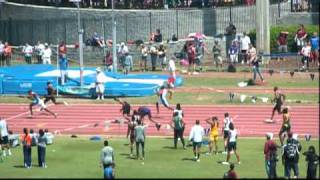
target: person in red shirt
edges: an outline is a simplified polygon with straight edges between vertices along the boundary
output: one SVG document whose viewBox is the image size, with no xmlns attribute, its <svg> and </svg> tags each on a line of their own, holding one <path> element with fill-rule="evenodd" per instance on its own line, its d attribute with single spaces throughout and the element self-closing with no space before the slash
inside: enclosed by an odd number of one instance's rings
<svg viewBox="0 0 320 180">
<path fill-rule="evenodd" d="M 281 31 L 279 34 L 277 41 L 278 47 L 279 54 L 280 53 L 287 53 L 288 51 L 287 42 L 288 44 L 287 39 L 289 33 L 284 31 Z"/>
<path fill-rule="evenodd" d="M 196 56 L 195 48 L 193 43 L 190 43 L 187 48 L 187 53 L 189 64 L 189 69 L 188 67 L 189 74 L 191 74 L 190 69 L 192 65 L 193 67 L 193 72 L 195 75 L 195 54 Z"/>
<path fill-rule="evenodd" d="M 268 178 L 275 177 L 275 175 L 274 177 L 275 172 L 271 171 L 272 158 L 271 157 L 272 152 L 274 149 L 274 147 L 277 147 L 276 143 L 272 140 L 273 138 L 273 134 L 271 133 L 267 133 L 266 137 L 267 139 L 266 143 L 265 141 L 264 149 L 265 161 L 265 165 L 266 171 Z"/>
<path fill-rule="evenodd" d="M 238 176 L 234 169 L 234 164 L 230 164 L 230 168 L 229 171 L 224 174 L 224 178 L 229 179 L 238 179 Z"/>
<path fill-rule="evenodd" d="M 29 168 L 31 168 L 31 151 L 32 137 L 31 137 L 27 128 L 24 128 L 23 130 L 23 134 L 21 136 L 21 140 L 23 147 L 24 164 L 24 167 Z"/>
<path fill-rule="evenodd" d="M 8 42 L 5 42 L 4 47 L 4 58 L 7 66 L 10 66 L 11 65 L 11 61 L 12 49 L 10 45 L 9 46 Z"/>
<path fill-rule="evenodd" d="M 298 52 L 300 52 L 302 48 L 305 44 L 306 38 L 307 38 L 307 34 L 303 24 L 300 24 L 300 26 L 296 33 L 295 37 L 294 39 L 296 43 L 298 48 Z"/>
</svg>

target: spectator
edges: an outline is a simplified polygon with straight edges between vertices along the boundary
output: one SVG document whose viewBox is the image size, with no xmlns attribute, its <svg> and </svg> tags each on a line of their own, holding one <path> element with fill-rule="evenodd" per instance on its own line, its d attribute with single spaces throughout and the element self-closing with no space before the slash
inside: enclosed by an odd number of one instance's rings
<svg viewBox="0 0 320 180">
<path fill-rule="evenodd" d="M 136 151 L 137 155 L 136 156 L 137 159 L 144 160 L 145 156 L 145 151 L 144 151 L 146 135 L 145 132 L 145 127 L 142 123 L 142 118 L 138 123 L 136 127 L 135 128 L 135 135 Z M 141 147 L 142 157 L 140 157 L 140 145 Z"/>
<path fill-rule="evenodd" d="M 9 139 L 8 128 L 6 120 L 0 117 L 0 150 L 2 151 L 2 155 L 5 156 L 6 156 L 6 152 L 5 149 L 6 149 L 9 156 L 11 156 L 12 155 L 9 144 Z"/>
<path fill-rule="evenodd" d="M 54 135 L 50 132 L 49 133 L 48 129 L 46 129 L 44 130 L 45 134 L 45 135 L 47 139 L 47 145 L 49 145 L 53 144 Z"/>
<path fill-rule="evenodd" d="M 290 179 L 291 178 L 291 174 L 290 172 L 292 168 L 294 172 L 294 178 L 298 178 L 299 176 L 298 161 L 299 163 L 299 154 L 302 148 L 298 140 L 297 139 L 296 134 L 294 138 L 293 136 L 294 136 L 291 132 L 287 135 L 289 136 L 287 142 L 288 143 L 283 146 L 282 159 L 282 163 L 284 164 L 285 176 L 285 177 Z"/>
<path fill-rule="evenodd" d="M 224 174 L 224 179 L 238 179 L 238 176 L 234 169 L 235 165 L 234 167 L 234 164 L 230 164 L 230 168 L 229 171 Z"/>
<path fill-rule="evenodd" d="M 182 118 L 183 117 L 179 116 L 179 112 L 174 112 L 172 122 L 172 126 L 174 130 L 174 148 L 177 149 L 177 143 L 178 139 L 180 139 L 182 143 L 183 147 L 183 149 L 187 149 L 185 147 L 185 142 L 183 136 L 183 131 L 185 124 L 185 123 Z"/>
<path fill-rule="evenodd" d="M 67 79 L 68 74 L 67 73 L 68 65 L 69 67 L 68 61 L 65 55 L 66 54 L 61 53 L 59 56 L 59 66 L 61 78 L 61 85 L 64 85 Z"/>
<path fill-rule="evenodd" d="M 171 40 L 174 42 L 178 41 L 178 36 L 177 38 L 176 34 L 173 34 Z"/>
<path fill-rule="evenodd" d="M 5 47 L 1 40 L 0 41 L 0 68 L 1 66 L 5 66 L 4 49 L 4 47 Z"/>
<path fill-rule="evenodd" d="M 309 70 L 309 63 L 311 55 L 311 47 L 309 42 L 307 42 L 303 47 L 301 50 L 301 51 L 302 57 L 303 55 L 301 62 L 302 60 L 302 69 L 307 70 Z"/>
<path fill-rule="evenodd" d="M 150 52 L 151 61 L 152 71 L 155 71 L 156 69 L 158 55 L 158 51 L 156 47 L 153 45 L 152 47 L 151 45 Z"/>
<path fill-rule="evenodd" d="M 39 132 L 38 141 L 38 163 L 39 167 L 46 168 L 47 168 L 46 162 L 45 159 L 46 155 L 46 151 L 47 137 L 46 138 L 45 133 L 42 128 L 41 130 L 40 128 Z"/>
<path fill-rule="evenodd" d="M 176 76 L 176 72 L 175 74 L 176 68 L 174 59 L 175 60 L 176 59 L 173 55 L 172 58 L 169 59 L 168 65 L 168 69 L 170 73 L 170 77 L 171 75 L 175 80 Z"/>
<path fill-rule="evenodd" d="M 160 31 L 160 29 L 156 29 L 156 33 L 154 35 L 154 41 L 157 42 L 162 42 L 162 35 Z"/>
<path fill-rule="evenodd" d="M 11 64 L 12 49 L 10 45 L 9 46 L 8 42 L 5 42 L 4 51 L 4 57 L 6 64 L 6 66 L 10 66 Z"/>
<path fill-rule="evenodd" d="M 233 39 L 235 38 L 236 32 L 236 28 L 232 21 L 230 21 L 228 26 L 225 28 L 226 44 L 226 49 L 229 49 Z"/>
<path fill-rule="evenodd" d="M 287 53 L 288 51 L 287 43 L 288 45 L 287 38 L 289 33 L 284 31 L 281 31 L 279 34 L 277 41 L 278 47 L 278 52 L 281 53 Z"/>
<path fill-rule="evenodd" d="M 166 50 L 162 43 L 161 43 L 158 50 L 158 54 L 159 60 L 161 64 L 162 71 L 165 71 L 166 69 L 167 63 L 166 54 Z"/>
<path fill-rule="evenodd" d="M 123 71 L 124 69 L 124 74 L 127 75 L 130 71 L 131 68 L 132 70 L 132 64 L 133 62 L 131 54 L 130 56 L 129 53 L 125 53 L 125 59 L 123 63 L 124 68 Z"/>
<path fill-rule="evenodd" d="M 310 40 L 311 48 L 311 50 L 312 60 L 315 65 L 316 61 L 317 61 L 319 67 L 319 38 L 317 32 L 313 32 L 313 35 Z"/>
<path fill-rule="evenodd" d="M 292 0 L 292 11 L 295 12 L 303 10 L 302 9 L 302 2 L 301 1 L 303 0 Z"/>
<path fill-rule="evenodd" d="M 105 89 L 104 84 L 106 82 L 106 78 L 103 72 L 102 73 L 100 67 L 99 66 L 96 70 L 96 89 L 97 99 L 95 100 L 104 100 L 104 93 Z"/>
<path fill-rule="evenodd" d="M 32 139 L 29 133 L 27 128 L 24 128 L 23 131 L 24 134 L 21 137 L 21 141 L 23 145 L 23 149 L 24 163 L 24 167 L 29 168 L 31 168 L 31 147 Z"/>
<path fill-rule="evenodd" d="M 8 131 L 9 146 L 12 147 L 16 147 L 20 145 L 20 138 L 19 134 L 13 134 L 13 133 L 12 131 Z"/>
<path fill-rule="evenodd" d="M 235 63 L 238 62 L 238 58 L 239 50 L 236 44 L 236 41 L 232 41 L 232 44 L 228 50 L 229 58 L 230 56 L 230 61 L 231 63 Z"/>
<path fill-rule="evenodd" d="M 30 133 L 29 133 L 31 137 L 32 140 L 31 145 L 32 146 L 37 146 L 38 142 L 38 135 L 39 134 L 35 133 L 33 129 L 30 129 Z"/>
<path fill-rule="evenodd" d="M 298 52 L 301 51 L 302 47 L 306 44 L 305 43 L 307 37 L 307 33 L 306 32 L 303 24 L 300 24 L 300 26 L 296 33 L 294 40 L 295 40 L 298 50 Z"/>
<path fill-rule="evenodd" d="M 140 69 L 142 71 L 147 71 L 147 63 L 148 51 L 148 47 L 143 44 L 141 44 L 141 54 Z"/>
<path fill-rule="evenodd" d="M 192 142 L 193 146 L 194 159 L 196 162 L 200 162 L 200 158 L 201 146 L 204 134 L 204 128 L 200 125 L 200 121 L 198 120 L 196 120 L 196 122 L 194 126 L 192 128 L 190 132 L 189 139 L 190 142 Z"/>
<path fill-rule="evenodd" d="M 125 54 L 128 53 L 129 53 L 128 47 L 127 47 L 123 41 L 122 43 L 121 41 L 120 46 L 118 50 L 118 52 L 119 62 L 121 67 L 124 67 L 124 64 L 123 64 L 125 60 Z"/>
<path fill-rule="evenodd" d="M 226 162 L 223 162 L 223 164 L 229 164 L 230 157 L 231 153 L 231 151 L 234 151 L 234 153 L 236 156 L 238 164 L 240 164 L 240 157 L 238 153 L 237 152 L 237 135 L 238 137 L 237 131 L 234 127 L 234 124 L 232 123 L 230 123 L 229 128 L 230 128 L 228 138 L 228 152 Z"/>
<path fill-rule="evenodd" d="M 39 41 L 38 40 L 37 47 L 36 45 L 35 50 L 37 58 L 38 64 L 42 64 L 43 62 L 43 52 L 45 48 L 45 46 Z"/>
<path fill-rule="evenodd" d="M 241 53 L 242 57 L 241 58 L 241 62 L 242 64 L 246 63 L 249 64 L 248 57 L 247 57 L 249 46 L 249 45 L 251 42 L 249 36 L 248 37 L 246 31 L 245 33 L 244 31 L 243 36 L 241 39 Z"/>
<path fill-rule="evenodd" d="M 193 69 L 192 68 L 192 73 L 195 74 L 197 74 L 195 70 L 196 68 L 195 60 L 196 54 L 196 50 L 194 44 L 195 43 L 189 43 L 188 47 L 187 48 L 187 55 L 189 64 L 188 71 L 189 76 L 191 73 L 191 65 Z"/>
<path fill-rule="evenodd" d="M 106 67 L 107 71 L 108 72 L 112 72 L 113 70 L 113 62 L 112 55 L 110 51 L 107 51 L 106 55 L 104 59 L 104 63 Z"/>
<path fill-rule="evenodd" d="M 264 82 L 263 76 L 261 75 L 260 68 L 261 59 L 257 57 L 257 53 L 255 47 L 251 44 L 249 44 L 249 48 L 248 53 L 249 58 L 252 65 L 253 73 L 253 79 L 255 82 L 256 78 L 257 73 L 258 74 L 262 82 Z"/>
<path fill-rule="evenodd" d="M 42 56 L 43 64 L 51 64 L 51 57 L 52 53 L 51 49 L 47 43 L 45 43 L 45 50 L 44 48 Z"/>
<path fill-rule="evenodd" d="M 97 34 L 99 33 L 95 32 L 94 33 L 91 40 L 92 42 L 92 46 L 98 47 L 96 46 L 102 47 L 106 46 L 105 45 L 103 38 L 102 36 L 102 38 Z"/>
<path fill-rule="evenodd" d="M 222 70 L 222 64 L 223 62 L 221 54 L 222 49 L 221 46 L 220 46 L 218 41 L 217 40 L 213 43 L 215 43 L 212 49 L 213 55 L 214 64 L 216 65 L 217 71 L 219 71 L 219 65 Z"/>
<path fill-rule="evenodd" d="M 269 179 L 272 179 L 277 178 L 276 173 L 276 167 L 274 163 L 276 163 L 276 162 L 274 158 L 274 153 L 276 153 L 277 147 L 276 143 L 272 140 L 273 138 L 273 133 L 267 133 L 266 138 L 267 138 L 267 142 L 266 140 L 264 147 L 265 163 L 266 172 Z M 272 170 L 271 168 L 272 165 Z"/>
<path fill-rule="evenodd" d="M 58 53 L 60 58 L 68 58 L 66 57 L 67 53 L 67 47 L 64 41 L 63 41 L 59 44 L 58 51 L 59 49 L 59 53 Z"/>
<path fill-rule="evenodd" d="M 22 51 L 25 57 L 25 59 L 26 63 L 31 64 L 32 64 L 32 56 L 33 50 L 32 46 L 31 46 L 27 43 L 26 42 L 25 46 L 24 46 Z"/>
<path fill-rule="evenodd" d="M 103 172 L 105 172 L 105 169 L 109 166 L 113 164 L 114 164 L 115 159 L 114 158 L 114 151 L 112 147 L 110 146 L 109 145 L 108 139 L 104 141 L 104 146 L 101 151 L 100 155 L 100 159 L 101 167 L 103 167 Z"/>
<path fill-rule="evenodd" d="M 204 55 L 205 47 L 203 40 L 204 39 L 200 39 L 196 38 L 195 40 L 196 44 L 195 51 L 196 51 L 196 55 L 195 60 L 196 64 L 200 67 L 200 72 L 202 69 L 202 60 Z"/>
<path fill-rule="evenodd" d="M 303 155 L 306 156 L 306 160 L 308 164 L 307 171 L 307 175 L 306 179 L 317 179 L 316 174 L 317 176 L 317 168 L 319 164 L 319 157 L 316 153 L 315 147 L 313 146 L 309 146 L 308 151 L 304 152 Z"/>
</svg>

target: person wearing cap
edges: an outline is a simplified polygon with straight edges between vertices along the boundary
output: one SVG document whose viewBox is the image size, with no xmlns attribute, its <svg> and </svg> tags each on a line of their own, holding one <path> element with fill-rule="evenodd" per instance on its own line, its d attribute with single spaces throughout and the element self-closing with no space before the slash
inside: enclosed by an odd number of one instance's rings
<svg viewBox="0 0 320 180">
<path fill-rule="evenodd" d="M 271 163 L 273 163 L 275 162 L 274 159 L 271 159 L 274 157 L 274 153 L 276 153 L 277 149 L 277 145 L 273 140 L 273 133 L 267 133 L 266 136 L 267 140 L 264 145 L 265 164 L 266 173 L 269 179 L 270 178 L 275 178 L 276 173 L 274 167 L 271 172 L 271 165 L 273 165 L 272 168 L 275 165 Z"/>
<path fill-rule="evenodd" d="M 119 60 L 121 66 L 124 67 L 124 63 L 126 55 L 125 57 L 126 52 L 127 53 L 129 53 L 128 47 L 127 47 L 123 41 L 122 43 L 121 41 L 120 46 L 118 50 L 118 54 Z"/>
<path fill-rule="evenodd" d="M 51 49 L 48 44 L 49 43 L 45 43 L 45 50 L 44 48 L 42 56 L 43 64 L 51 64 L 51 57 L 52 53 Z"/>
<path fill-rule="evenodd" d="M 101 72 L 101 68 L 99 66 L 96 70 L 96 87 L 97 99 L 95 100 L 100 100 L 98 99 L 103 100 L 104 98 L 104 92 L 105 88 L 104 87 L 104 83 L 106 82 L 106 78 L 103 72 Z"/>
<path fill-rule="evenodd" d="M 37 46 L 35 48 L 37 58 L 38 64 L 42 64 L 43 63 L 43 59 L 42 58 L 43 52 L 45 48 L 44 44 L 43 44 L 39 41 L 38 40 Z"/>
</svg>

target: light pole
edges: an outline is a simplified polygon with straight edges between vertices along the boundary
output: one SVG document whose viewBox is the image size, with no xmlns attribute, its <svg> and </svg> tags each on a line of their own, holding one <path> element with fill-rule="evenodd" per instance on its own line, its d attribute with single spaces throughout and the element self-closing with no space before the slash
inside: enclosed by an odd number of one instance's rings
<svg viewBox="0 0 320 180">
<path fill-rule="evenodd" d="M 113 67 L 113 72 L 117 72 L 117 57 L 116 42 L 116 23 L 114 15 L 114 0 L 112 0 L 112 51 Z"/>
<path fill-rule="evenodd" d="M 77 16 L 78 24 L 78 29 L 79 45 L 79 54 L 80 70 L 80 86 L 83 86 L 83 69 L 84 71 L 83 62 L 83 32 L 84 32 L 82 28 L 81 29 L 80 14 L 80 4 L 81 0 L 70 0 L 68 1 L 76 3 L 78 12 Z"/>
</svg>

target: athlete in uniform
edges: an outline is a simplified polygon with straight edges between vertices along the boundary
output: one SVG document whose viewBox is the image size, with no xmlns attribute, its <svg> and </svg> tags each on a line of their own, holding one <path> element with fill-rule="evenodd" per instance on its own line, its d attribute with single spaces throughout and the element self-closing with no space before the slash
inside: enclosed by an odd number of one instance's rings
<svg viewBox="0 0 320 180">
<path fill-rule="evenodd" d="M 118 98 L 114 98 L 115 101 L 119 102 L 122 106 L 120 110 L 120 112 L 122 112 L 123 117 L 127 119 L 129 121 L 131 117 L 130 118 L 131 105 L 126 101 L 122 101 L 122 100 Z"/>
<path fill-rule="evenodd" d="M 272 111 L 272 116 L 271 114 L 270 122 L 273 122 L 273 118 L 276 110 L 279 113 L 277 114 L 281 114 L 282 112 L 281 108 L 284 103 L 285 99 L 285 95 L 281 93 L 280 92 L 278 87 L 274 87 L 274 97 L 273 102 L 275 103 L 274 107 Z"/>
<path fill-rule="evenodd" d="M 284 139 L 288 135 L 291 130 L 290 115 L 288 111 L 288 108 L 284 108 L 282 114 L 283 112 L 283 122 L 279 133 L 279 137 L 281 145 L 283 145 Z"/>
<path fill-rule="evenodd" d="M 166 98 L 166 96 L 169 92 L 169 96 L 170 100 L 172 96 L 172 92 L 169 88 L 172 86 L 170 85 L 166 82 L 165 81 L 164 85 L 160 86 L 159 91 L 158 90 L 157 95 L 159 96 L 159 100 L 160 101 L 156 102 L 157 113 L 159 113 L 159 103 L 163 104 L 166 108 L 173 111 L 174 109 L 171 107 L 170 107 L 168 102 Z"/>
<path fill-rule="evenodd" d="M 209 118 L 205 120 L 208 124 L 210 124 L 211 127 L 209 135 L 209 152 L 206 154 L 210 155 L 212 154 L 213 142 L 215 145 L 215 154 L 217 154 L 218 150 L 217 142 L 218 140 L 218 135 L 219 135 L 218 131 L 219 125 L 218 118 L 215 116 L 211 117 L 213 118 Z"/>
<path fill-rule="evenodd" d="M 29 97 L 28 98 L 32 100 L 32 101 L 29 106 L 30 113 L 30 117 L 34 116 L 33 115 L 33 106 L 37 106 L 37 105 L 41 107 L 41 109 L 42 109 L 51 114 L 56 118 L 57 118 L 57 114 L 55 113 L 54 113 L 48 109 L 47 108 L 43 101 L 40 98 L 36 93 L 31 90 L 29 90 L 28 93 Z"/>
<path fill-rule="evenodd" d="M 68 105 L 67 104 L 64 100 L 64 102 L 56 102 L 55 93 L 56 93 L 56 89 L 54 89 L 51 82 L 47 82 L 47 86 L 46 91 L 47 89 L 47 95 L 45 97 L 44 104 L 45 104 L 49 101 L 51 100 L 55 105 L 62 104 Z"/>
<path fill-rule="evenodd" d="M 130 138 L 130 157 L 134 156 L 133 155 L 133 149 L 135 142 L 135 137 L 134 130 L 138 122 L 139 120 L 140 122 L 140 117 L 137 111 L 135 109 L 134 111 L 130 121 L 128 123 L 127 138 L 131 137 Z"/>
<path fill-rule="evenodd" d="M 148 116 L 148 118 L 151 122 L 155 123 L 157 130 L 159 130 L 161 126 L 161 124 L 157 122 L 152 119 L 151 111 L 148 107 L 142 106 L 138 108 L 138 114 L 140 115 L 140 119 L 143 125 L 144 123 L 144 117 L 147 116 Z"/>
<path fill-rule="evenodd" d="M 228 142 L 229 132 L 230 128 L 229 127 L 230 123 L 232 123 L 232 119 L 233 118 L 229 117 L 229 113 L 225 113 L 224 116 L 225 117 L 224 120 L 224 126 L 223 130 L 224 138 L 224 154 L 228 153 L 227 152 L 227 148 Z"/>
</svg>

